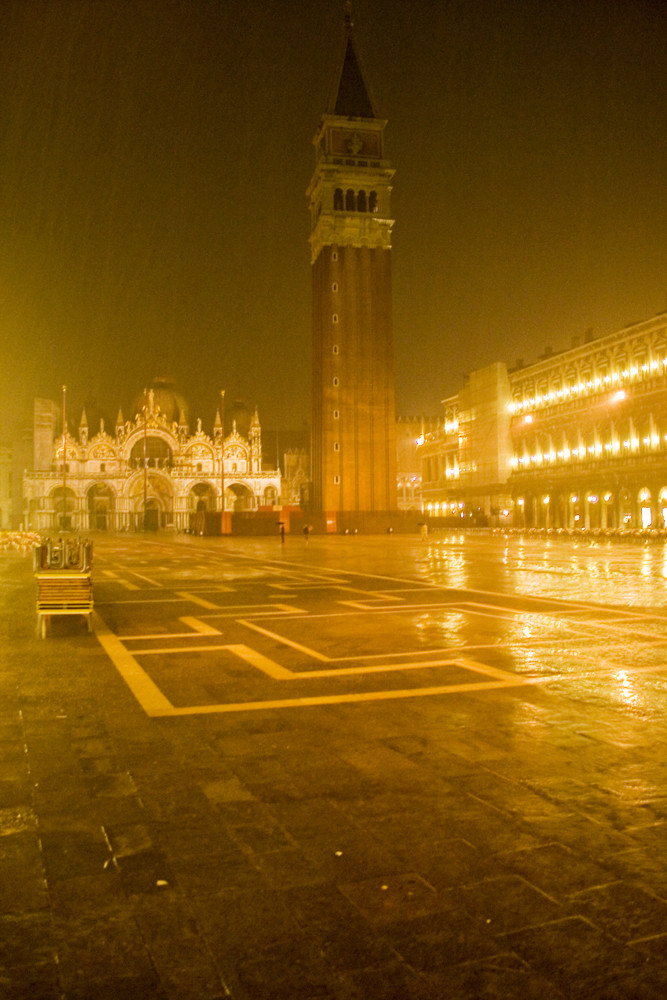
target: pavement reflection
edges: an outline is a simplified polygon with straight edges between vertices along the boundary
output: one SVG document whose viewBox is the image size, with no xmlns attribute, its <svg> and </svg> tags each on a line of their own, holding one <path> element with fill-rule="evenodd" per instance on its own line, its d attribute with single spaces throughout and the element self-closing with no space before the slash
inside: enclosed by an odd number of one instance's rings
<svg viewBox="0 0 667 1000">
<path fill-rule="evenodd" d="M 46 641 L 34 635 L 34 588 L 29 561 L 16 553 L 0 558 L 0 683 L 0 980 L 9 997 L 122 997 L 126 1000 L 311 1000 L 482 1000 L 663 998 L 667 989 L 667 618 L 664 589 L 666 558 L 662 545 L 457 533 L 428 537 L 317 536 L 303 538 L 95 537 L 95 635 L 74 619 L 53 621 Z"/>
</svg>

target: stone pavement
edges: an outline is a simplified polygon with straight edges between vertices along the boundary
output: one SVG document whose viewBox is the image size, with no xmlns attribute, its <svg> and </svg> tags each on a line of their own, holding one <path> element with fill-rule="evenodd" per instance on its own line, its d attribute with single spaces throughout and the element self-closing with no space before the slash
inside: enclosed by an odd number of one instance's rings
<svg viewBox="0 0 667 1000">
<path fill-rule="evenodd" d="M 578 646 L 567 631 L 567 616 L 553 617 L 545 640 L 545 619 L 521 597 L 532 616 L 515 621 L 544 639 L 541 645 L 524 635 L 514 659 L 487 634 L 470 636 L 469 648 L 488 649 L 487 669 L 530 669 L 552 660 L 563 671 L 548 682 L 473 689 L 452 673 L 452 693 L 244 711 L 149 717 L 100 644 L 76 619 L 56 621 L 47 640 L 36 638 L 31 559 L 11 553 L 0 558 L 0 996 L 5 1000 L 222 1000 L 483 1000 L 557 1000 L 646 1000 L 667 994 L 667 668 L 660 634 L 667 620 L 660 606 L 634 621 L 626 669 L 613 673 L 571 667 L 595 633 Z M 252 542 L 233 575 L 258 581 L 282 559 L 300 561 L 306 571 L 342 567 L 342 571 L 427 580 L 460 596 L 488 572 L 489 553 L 397 538 L 373 541 L 312 538 L 307 549 L 290 539 L 283 554 L 274 540 Z M 106 622 L 126 613 L 124 600 L 152 598 L 158 563 L 177 550 L 230 585 L 225 553 L 239 552 L 231 540 L 122 541 L 96 539 L 95 589 Z M 628 552 L 596 586 L 590 564 L 580 575 L 589 600 L 607 594 L 616 574 L 621 592 L 641 588 L 641 552 Z M 243 666 L 213 658 L 201 664 L 199 704 L 219 700 L 215 667 L 230 686 L 246 684 Z M 176 702 L 179 690 L 194 683 L 182 661 L 166 659 L 155 672 Z M 443 620 L 416 605 L 411 626 L 430 643 Z M 350 652 L 362 639 L 341 613 L 338 642 Z M 559 579 L 560 570 L 540 548 L 531 564 Z M 269 630 L 257 636 L 265 655 L 282 656 Z M 150 627 L 171 628 L 163 608 Z M 297 667 L 300 653 L 293 633 L 288 653 Z M 459 603 L 448 626 L 467 614 Z M 615 618 L 603 638 L 622 627 Z"/>
</svg>

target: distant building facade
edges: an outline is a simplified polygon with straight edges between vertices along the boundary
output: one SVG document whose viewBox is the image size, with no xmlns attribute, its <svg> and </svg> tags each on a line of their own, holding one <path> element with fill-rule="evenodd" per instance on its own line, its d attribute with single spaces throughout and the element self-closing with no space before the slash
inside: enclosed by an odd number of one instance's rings
<svg viewBox="0 0 667 1000">
<path fill-rule="evenodd" d="M 536 528 L 607 529 L 663 527 L 667 521 L 667 312 L 597 339 L 590 332 L 564 352 L 547 351 L 537 362 L 510 370 L 501 362 L 471 373 L 460 393 L 443 401 L 445 415 L 439 428 L 426 434 L 417 451 L 422 464 L 424 510 L 432 516 Z"/>
<path fill-rule="evenodd" d="M 419 458 L 417 450 L 427 434 L 436 431 L 440 425 L 440 420 L 435 417 L 424 417 L 398 416 L 396 424 L 397 465 L 397 505 L 399 510 L 410 511 L 422 511 L 422 463 Z"/>
<path fill-rule="evenodd" d="M 8 529 L 13 526 L 12 508 L 13 462 L 12 449 L 0 445 L 0 530 Z"/>
<path fill-rule="evenodd" d="M 328 530 L 336 530 L 336 514 L 344 512 L 379 512 L 396 510 L 396 432 L 391 279 L 391 220 L 390 199 L 393 171 L 384 156 L 384 122 L 378 116 L 356 51 L 348 12 L 345 52 L 337 84 L 314 140 L 317 160 L 310 186 L 313 334 L 312 474 L 313 478 L 312 508 L 325 514 Z"/>
<path fill-rule="evenodd" d="M 217 411 L 212 435 L 203 432 L 200 419 L 193 434 L 189 426 L 186 405 L 169 380 L 156 380 L 154 387 L 135 402 L 133 419 L 125 420 L 119 411 L 113 435 L 106 431 L 103 420 L 95 435 L 90 436 L 85 410 L 79 424 L 77 438 L 68 432 L 63 436 L 60 410 L 49 400 L 36 400 L 34 412 L 33 467 L 23 475 L 24 526 L 46 532 L 66 527 L 76 531 L 172 527 L 177 530 L 201 529 L 207 512 L 222 511 L 221 495 L 225 511 L 273 508 L 280 500 L 281 480 L 279 469 L 263 469 L 261 428 L 257 412 L 251 414 L 237 403 L 226 416 Z"/>
</svg>

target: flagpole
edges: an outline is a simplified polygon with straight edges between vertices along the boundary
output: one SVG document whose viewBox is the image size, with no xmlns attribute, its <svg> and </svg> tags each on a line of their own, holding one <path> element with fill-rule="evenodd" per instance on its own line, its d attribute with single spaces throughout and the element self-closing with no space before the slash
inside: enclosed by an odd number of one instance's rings
<svg viewBox="0 0 667 1000">
<path fill-rule="evenodd" d="M 67 433 L 66 410 L 66 385 L 62 386 L 62 421 L 63 443 L 63 484 L 62 488 L 63 492 L 63 506 L 62 527 L 63 531 L 67 529 L 67 501 L 66 494 L 67 472 Z"/>
</svg>

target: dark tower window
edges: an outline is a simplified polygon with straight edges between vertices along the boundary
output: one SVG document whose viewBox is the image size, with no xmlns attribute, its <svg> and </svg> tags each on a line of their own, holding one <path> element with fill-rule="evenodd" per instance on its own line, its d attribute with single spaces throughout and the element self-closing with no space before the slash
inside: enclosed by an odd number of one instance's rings
<svg viewBox="0 0 667 1000">
<path fill-rule="evenodd" d="M 338 211 L 342 211 L 344 209 L 343 192 L 341 188 L 336 188 L 334 192 L 334 210 Z"/>
<path fill-rule="evenodd" d="M 335 452 L 337 452 L 340 450 L 340 446 L 339 442 L 334 442 L 334 443 L 333 447 Z"/>
<path fill-rule="evenodd" d="M 332 285 L 332 291 L 333 293 L 337 293 L 338 291 L 338 283 L 334 282 Z"/>
<path fill-rule="evenodd" d="M 339 319 L 338 318 L 338 314 L 333 314 L 332 317 L 332 323 L 334 324 L 338 324 Z"/>
<path fill-rule="evenodd" d="M 371 190 L 369 197 L 368 210 L 373 213 L 378 213 L 378 199 L 377 192 Z"/>
<path fill-rule="evenodd" d="M 340 414 L 339 410 L 334 410 L 333 413 L 333 418 L 334 420 L 338 420 L 340 418 Z"/>
<path fill-rule="evenodd" d="M 358 211 L 362 212 L 366 212 L 367 208 L 366 191 L 362 190 L 358 192 L 357 201 L 357 205 Z"/>
<path fill-rule="evenodd" d="M 331 259 L 334 263 L 338 261 L 338 254 L 337 250 L 332 250 Z"/>
<path fill-rule="evenodd" d="M 334 355 L 338 355 L 339 353 L 339 345 L 335 344 L 334 344 L 332 350 L 332 352 Z"/>
<path fill-rule="evenodd" d="M 334 387 L 338 387 L 339 385 L 339 379 L 336 375 L 333 379 L 333 385 Z"/>
<path fill-rule="evenodd" d="M 355 211 L 356 205 L 356 200 L 355 193 L 353 189 L 348 189 L 346 193 L 346 211 L 351 212 Z"/>
</svg>

